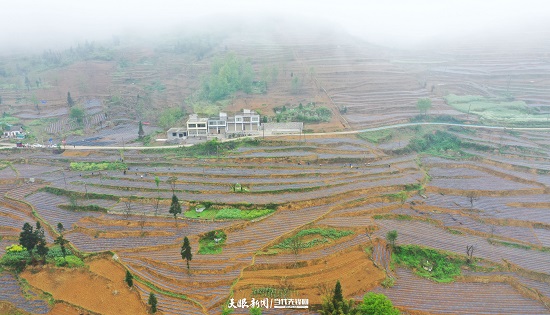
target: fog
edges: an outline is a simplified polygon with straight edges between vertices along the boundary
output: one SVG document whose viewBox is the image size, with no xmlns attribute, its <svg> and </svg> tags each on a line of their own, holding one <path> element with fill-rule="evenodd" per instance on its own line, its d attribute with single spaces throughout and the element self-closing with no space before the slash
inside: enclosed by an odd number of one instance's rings
<svg viewBox="0 0 550 315">
<path fill-rule="evenodd" d="M 70 45 L 78 42 L 107 39 L 119 34 L 139 34 L 152 35 L 191 27 L 195 25 L 215 25 L 224 17 L 245 21 L 253 17 L 280 16 L 298 20 L 316 21 L 320 24 L 340 26 L 355 35 L 377 44 L 400 47 L 405 47 L 435 39 L 523 30 L 532 31 L 550 17 L 550 4 L 543 0 L 442 0 L 332 1 L 289 0 L 269 1 L 239 0 L 163 0 L 151 1 L 107 0 L 85 1 L 63 0 L 19 0 L 3 3 L 0 13 L 0 52 L 4 53 L 25 50 L 39 51 L 43 49 Z"/>
</svg>

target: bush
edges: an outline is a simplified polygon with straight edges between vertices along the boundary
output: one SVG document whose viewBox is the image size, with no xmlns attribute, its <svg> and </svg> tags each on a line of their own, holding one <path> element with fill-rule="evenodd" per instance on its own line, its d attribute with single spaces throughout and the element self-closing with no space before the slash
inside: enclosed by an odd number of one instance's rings
<svg viewBox="0 0 550 315">
<path fill-rule="evenodd" d="M 465 264 L 465 259 L 460 258 L 455 255 L 428 248 L 421 247 L 416 245 L 406 245 L 402 246 L 398 246 L 392 258 L 395 263 L 411 268 L 412 268 L 417 275 L 439 282 L 445 283 L 454 281 L 455 278 L 461 274 L 461 266 Z"/>
<path fill-rule="evenodd" d="M 64 258 L 62 257 L 55 257 L 55 263 L 57 267 L 67 267 L 71 268 L 82 267 L 84 266 L 84 262 L 79 258 L 73 255 L 69 255 Z"/>
<path fill-rule="evenodd" d="M 26 251 L 27 249 L 21 245 L 17 244 L 13 244 L 11 245 L 6 247 L 6 252 L 19 252 Z"/>
</svg>

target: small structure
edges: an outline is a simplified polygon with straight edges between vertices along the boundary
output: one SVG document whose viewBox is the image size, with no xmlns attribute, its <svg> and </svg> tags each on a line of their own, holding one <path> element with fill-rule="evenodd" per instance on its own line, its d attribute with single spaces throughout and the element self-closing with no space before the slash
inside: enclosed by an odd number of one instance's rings
<svg viewBox="0 0 550 315">
<path fill-rule="evenodd" d="M 170 142 L 179 142 L 184 140 L 187 139 L 188 133 L 186 128 L 170 128 L 167 132 L 167 141 Z"/>
<path fill-rule="evenodd" d="M 15 126 L 9 126 L 8 124 L 7 129 L 8 130 L 4 130 L 3 135 L 5 137 L 11 138 L 14 137 L 21 137 L 18 135 L 23 135 L 24 131 L 20 125 Z"/>
</svg>

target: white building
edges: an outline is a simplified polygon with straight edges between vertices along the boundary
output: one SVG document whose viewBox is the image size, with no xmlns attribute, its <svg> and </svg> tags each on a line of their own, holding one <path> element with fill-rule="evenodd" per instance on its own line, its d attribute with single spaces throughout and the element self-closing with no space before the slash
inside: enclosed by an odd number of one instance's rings
<svg viewBox="0 0 550 315">
<path fill-rule="evenodd" d="M 247 132 L 252 131 L 256 131 L 260 130 L 260 115 L 248 109 L 243 109 L 242 113 L 237 114 L 233 117 L 229 117 L 227 121 L 227 132 L 230 133 Z"/>
<path fill-rule="evenodd" d="M 208 132 L 208 118 L 199 118 L 197 114 L 192 114 L 187 121 L 187 129 L 188 135 L 189 137 L 202 136 L 207 136 Z"/>
</svg>

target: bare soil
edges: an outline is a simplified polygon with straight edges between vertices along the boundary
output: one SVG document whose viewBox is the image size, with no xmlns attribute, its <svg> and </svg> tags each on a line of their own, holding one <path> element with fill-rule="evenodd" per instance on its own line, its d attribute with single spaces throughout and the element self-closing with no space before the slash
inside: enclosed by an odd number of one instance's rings
<svg viewBox="0 0 550 315">
<path fill-rule="evenodd" d="M 308 298 L 310 304 L 321 304 L 324 294 L 323 287 L 332 289 L 339 279 L 341 283 L 344 295 L 347 299 L 365 293 L 378 285 L 385 277 L 384 272 L 376 268 L 365 252 L 359 249 L 354 250 L 326 258 L 304 267 L 291 268 L 278 267 L 273 269 L 253 270 L 245 270 L 235 289 L 234 298 L 247 298 L 249 301 L 252 296 L 252 288 L 268 287 L 277 288 L 285 287 L 295 291 L 294 298 Z"/>
<path fill-rule="evenodd" d="M 108 258 L 97 258 L 88 262 L 89 270 L 82 268 L 75 269 L 46 267 L 42 268 L 29 269 L 22 273 L 21 277 L 28 281 L 30 285 L 50 293 L 57 300 L 63 300 L 87 310 L 102 314 L 111 314 L 115 315 L 124 314 L 132 315 L 147 314 L 147 308 L 141 300 L 137 291 L 129 289 L 124 281 L 125 273 L 123 268 Z"/>
</svg>

